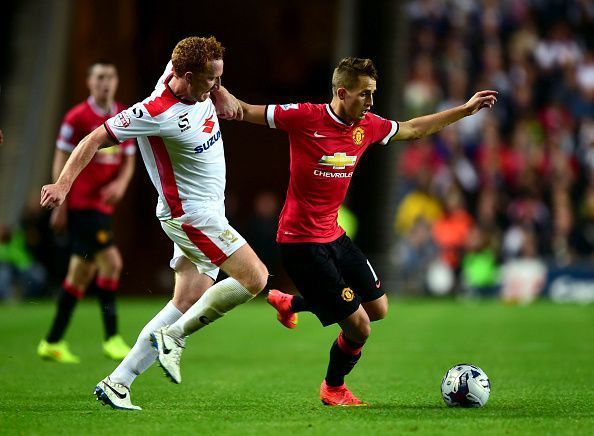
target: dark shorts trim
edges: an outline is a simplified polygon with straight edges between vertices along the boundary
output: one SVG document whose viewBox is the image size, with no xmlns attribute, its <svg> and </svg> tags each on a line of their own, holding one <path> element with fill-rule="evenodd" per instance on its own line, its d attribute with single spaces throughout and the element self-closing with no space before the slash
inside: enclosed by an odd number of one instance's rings
<svg viewBox="0 0 594 436">
<path fill-rule="evenodd" d="M 343 320 L 356 311 L 362 302 L 374 301 L 384 295 L 380 282 L 366 257 L 356 245 L 344 234 L 335 241 L 328 243 L 278 243 L 284 267 L 300 293 L 309 304 L 313 312 L 325 327 Z"/>
</svg>

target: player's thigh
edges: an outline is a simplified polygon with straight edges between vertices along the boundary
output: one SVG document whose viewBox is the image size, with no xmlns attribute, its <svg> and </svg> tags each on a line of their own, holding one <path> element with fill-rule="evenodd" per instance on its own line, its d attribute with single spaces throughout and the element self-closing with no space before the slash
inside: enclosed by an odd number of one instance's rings
<svg viewBox="0 0 594 436">
<path fill-rule="evenodd" d="M 123 267 L 123 262 L 121 254 L 116 245 L 112 245 L 96 253 L 95 258 L 98 270 L 100 276 L 112 279 L 118 279 Z"/>
<path fill-rule="evenodd" d="M 388 299 L 385 294 L 375 300 L 361 303 L 370 320 L 373 321 L 377 321 L 385 318 L 388 312 Z"/>
<path fill-rule="evenodd" d="M 371 264 L 362 251 L 344 234 L 336 243 L 337 254 L 339 266 L 347 284 L 361 297 L 362 304 L 376 301 L 376 304 L 369 306 L 380 308 L 381 304 L 378 300 L 385 294 L 381 286 L 381 282 Z M 380 300 L 387 302 L 387 300 Z"/>
<path fill-rule="evenodd" d="M 72 255 L 70 258 L 66 277 L 66 281 L 71 284 L 80 289 L 85 290 L 91 282 L 96 272 L 96 264 L 92 261 L 90 261 L 77 255 Z"/>
<path fill-rule="evenodd" d="M 174 305 L 182 312 L 187 311 L 195 302 L 199 300 L 206 290 L 212 286 L 216 279 L 206 274 L 200 273 L 195 264 L 183 256 L 177 263 L 175 271 L 175 282 L 173 300 Z"/>
<path fill-rule="evenodd" d="M 361 299 L 347 285 L 339 269 L 330 244 L 317 244 L 279 244 L 281 256 L 285 270 L 309 305 L 312 311 L 324 326 L 342 321 L 359 309 Z"/>
</svg>

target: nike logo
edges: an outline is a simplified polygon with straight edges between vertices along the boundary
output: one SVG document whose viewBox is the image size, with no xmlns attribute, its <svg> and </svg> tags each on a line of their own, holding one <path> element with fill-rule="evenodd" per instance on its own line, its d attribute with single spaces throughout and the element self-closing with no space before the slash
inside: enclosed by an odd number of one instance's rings
<svg viewBox="0 0 594 436">
<path fill-rule="evenodd" d="M 163 346 L 163 353 L 165 354 L 169 354 L 172 350 L 166 347 L 165 342 L 165 340 L 163 335 L 161 332 L 161 338 Z"/>
<path fill-rule="evenodd" d="M 103 384 L 113 392 L 117 397 L 121 399 L 125 399 L 127 397 L 127 393 L 123 393 L 123 394 L 119 392 L 108 384 L 104 382 Z"/>
<path fill-rule="evenodd" d="M 321 138 L 326 138 L 326 136 L 324 135 L 319 134 L 316 130 L 314 133 L 314 137 Z"/>
</svg>

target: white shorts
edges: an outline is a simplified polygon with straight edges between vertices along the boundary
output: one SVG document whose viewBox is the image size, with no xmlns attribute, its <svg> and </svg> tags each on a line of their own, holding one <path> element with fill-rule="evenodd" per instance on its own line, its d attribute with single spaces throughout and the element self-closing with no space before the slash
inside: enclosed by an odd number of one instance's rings
<svg viewBox="0 0 594 436">
<path fill-rule="evenodd" d="M 199 215 L 186 215 L 161 222 L 161 226 L 167 235 L 174 243 L 174 252 L 169 266 L 175 271 L 182 256 L 188 259 L 195 264 L 198 271 L 216 280 L 219 271 L 219 267 L 225 260 L 246 243 L 245 239 L 232 227 L 222 212 L 215 209 L 207 209 Z"/>
</svg>

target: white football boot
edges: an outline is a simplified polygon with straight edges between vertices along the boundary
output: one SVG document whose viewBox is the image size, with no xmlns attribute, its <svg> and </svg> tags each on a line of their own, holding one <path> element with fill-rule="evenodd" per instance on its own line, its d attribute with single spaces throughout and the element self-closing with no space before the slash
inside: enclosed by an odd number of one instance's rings
<svg viewBox="0 0 594 436">
<path fill-rule="evenodd" d="M 185 344 L 186 338 L 176 338 L 170 335 L 166 332 L 168 325 L 153 332 L 150 336 L 153 347 L 158 351 L 158 362 L 165 372 L 166 376 L 170 378 L 173 382 L 178 384 L 181 383 L 180 360 Z"/>
<path fill-rule="evenodd" d="M 113 409 L 132 410 L 142 410 L 142 408 L 131 403 L 130 393 L 130 389 L 125 385 L 111 381 L 109 377 L 107 377 L 99 382 L 96 386 L 94 393 L 99 401 L 106 405 L 110 405 Z"/>
</svg>

